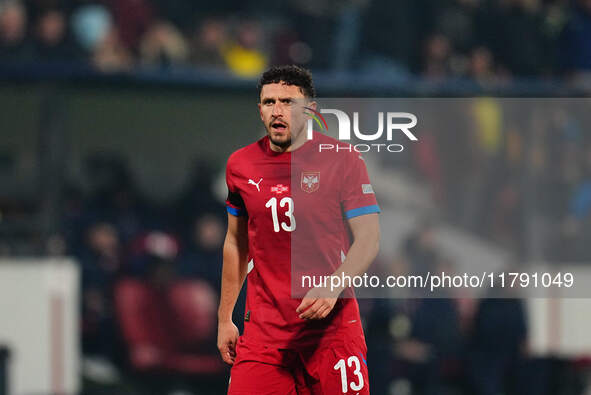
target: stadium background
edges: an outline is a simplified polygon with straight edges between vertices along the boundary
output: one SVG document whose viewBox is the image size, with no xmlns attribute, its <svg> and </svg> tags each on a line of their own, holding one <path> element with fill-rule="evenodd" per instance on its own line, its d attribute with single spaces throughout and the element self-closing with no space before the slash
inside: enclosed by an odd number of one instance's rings
<svg viewBox="0 0 591 395">
<path fill-rule="evenodd" d="M 185 0 L 25 1 L 2 0 L 0 6 L 0 236 L 1 275 L 0 392 L 11 387 L 13 395 L 61 393 L 100 394 L 223 393 L 228 371 L 216 355 L 215 340 L 217 296 L 225 221 L 223 171 L 228 154 L 263 134 L 256 111 L 256 78 L 268 65 L 296 63 L 312 69 L 321 97 L 587 97 L 591 79 L 591 0 L 323 0 L 202 2 Z M 395 247 L 378 258 L 383 262 L 435 265 L 452 259 L 436 240 L 447 225 L 492 244 L 518 261 L 538 260 L 588 262 L 591 221 L 591 148 L 589 131 L 559 117 L 547 121 L 551 126 L 534 132 L 524 124 L 503 122 L 502 110 L 493 99 L 483 122 L 464 131 L 464 145 L 430 132 L 410 155 L 382 166 L 399 187 L 387 200 L 414 221 L 395 242 L 384 231 L 383 244 Z M 557 346 L 536 354 L 528 347 L 532 332 L 531 307 L 521 299 L 482 299 L 390 300 L 360 300 L 368 344 L 372 394 L 585 394 L 591 348 L 564 352 Z M 48 309 L 27 313 L 27 300 L 35 306 L 49 302 Z M 35 276 L 46 271 L 51 281 L 35 287 Z M 531 243 L 542 228 L 548 243 Z M 23 345 L 40 357 L 25 360 Z M 573 315 L 586 316 L 588 305 L 581 304 Z M 467 179 L 455 179 L 466 168 L 472 169 Z M 553 326 L 547 319 L 536 326 Z"/>
</svg>

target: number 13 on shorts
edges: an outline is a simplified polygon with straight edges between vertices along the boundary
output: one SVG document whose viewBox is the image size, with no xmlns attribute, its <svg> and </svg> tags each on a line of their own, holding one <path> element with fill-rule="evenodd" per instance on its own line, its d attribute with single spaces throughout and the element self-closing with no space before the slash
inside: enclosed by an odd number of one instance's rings
<svg viewBox="0 0 591 395">
<path fill-rule="evenodd" d="M 333 369 L 340 372 L 341 388 L 341 392 L 344 394 L 351 393 L 355 394 L 362 390 L 366 384 L 362 369 L 365 367 L 364 371 L 367 371 L 366 362 L 362 355 L 356 356 L 357 355 L 352 355 L 346 358 L 339 359 L 334 366 Z M 360 357 L 365 365 L 363 367 L 360 361 Z"/>
</svg>

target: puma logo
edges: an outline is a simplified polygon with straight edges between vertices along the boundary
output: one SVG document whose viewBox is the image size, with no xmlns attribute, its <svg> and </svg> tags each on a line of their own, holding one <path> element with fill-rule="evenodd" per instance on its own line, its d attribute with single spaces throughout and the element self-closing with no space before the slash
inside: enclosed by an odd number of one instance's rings
<svg viewBox="0 0 591 395">
<path fill-rule="evenodd" d="M 256 186 L 257 189 L 260 193 L 260 187 L 259 185 L 263 179 L 262 177 L 256 184 L 252 179 L 250 179 L 248 180 L 248 184 L 252 184 L 252 185 Z"/>
</svg>

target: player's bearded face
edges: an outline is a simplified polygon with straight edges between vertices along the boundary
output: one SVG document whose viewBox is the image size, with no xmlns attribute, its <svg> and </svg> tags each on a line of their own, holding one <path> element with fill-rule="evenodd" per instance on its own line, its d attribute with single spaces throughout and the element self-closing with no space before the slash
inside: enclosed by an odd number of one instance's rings
<svg viewBox="0 0 591 395">
<path fill-rule="evenodd" d="M 294 85 L 287 85 L 282 83 L 264 84 L 261 93 L 261 101 L 259 105 L 260 114 L 270 140 L 272 144 L 281 148 L 288 148 L 292 143 L 305 129 L 307 117 L 304 111 L 306 100 L 299 87 Z"/>
</svg>

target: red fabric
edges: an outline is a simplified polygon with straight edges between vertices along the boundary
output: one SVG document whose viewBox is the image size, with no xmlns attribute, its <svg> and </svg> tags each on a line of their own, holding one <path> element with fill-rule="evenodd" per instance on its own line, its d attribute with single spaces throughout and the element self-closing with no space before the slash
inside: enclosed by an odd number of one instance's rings
<svg viewBox="0 0 591 395">
<path fill-rule="evenodd" d="M 173 286 L 168 293 L 168 302 L 176 323 L 175 327 L 177 338 L 177 344 L 182 347 L 186 347 L 197 346 L 216 338 L 216 322 L 215 318 L 217 306 L 217 300 L 213 291 L 206 282 L 184 281 Z"/>
<path fill-rule="evenodd" d="M 572 363 L 575 368 L 582 369 L 588 369 L 591 365 L 591 356 L 581 356 L 577 358 L 575 358 L 572 362 Z"/>
<path fill-rule="evenodd" d="M 232 368 L 228 395 L 253 395 L 290 394 L 307 395 L 336 394 L 348 393 L 362 395 L 369 394 L 368 371 L 366 357 L 367 349 L 362 335 L 350 335 L 318 348 L 306 348 L 289 350 L 283 349 L 274 349 L 268 346 L 251 344 L 241 336 L 237 345 L 237 358 Z M 342 390 L 346 385 L 346 391 Z"/>
<path fill-rule="evenodd" d="M 217 353 L 190 352 L 186 350 L 197 350 L 199 345 L 207 340 L 211 341 L 215 325 L 215 310 L 210 306 L 215 305 L 215 298 L 211 296 L 213 292 L 205 283 L 195 282 L 181 283 L 166 291 L 159 291 L 138 280 L 126 278 L 118 283 L 115 290 L 115 302 L 123 336 L 128 346 L 130 363 L 138 370 L 169 370 L 184 373 L 212 373 L 222 371 L 223 365 Z"/>
<path fill-rule="evenodd" d="M 112 12 L 117 25 L 120 37 L 124 44 L 132 50 L 136 50 L 143 35 L 147 31 L 154 19 L 154 11 L 150 3 L 146 0 L 106 0 L 105 2 Z"/>
<path fill-rule="evenodd" d="M 350 290 L 345 292 L 328 317 L 322 320 L 303 320 L 295 310 L 310 287 L 301 283 L 302 275 L 325 275 L 333 273 L 341 263 L 341 254 L 348 251 L 350 240 L 346 213 L 367 209 L 375 212 L 380 211 L 370 184 L 365 163 L 361 155 L 353 150 L 348 150 L 351 146 L 316 132 L 313 139 L 293 152 L 278 153 L 270 150 L 268 136 L 233 153 L 227 162 L 226 179 L 230 196 L 239 195 L 248 214 L 249 254 L 252 258 L 254 267 L 248 274 L 246 310 L 249 318 L 245 323 L 244 336 L 253 342 L 264 343 L 279 348 L 294 348 L 316 343 L 318 338 L 329 342 L 347 322 L 360 322 L 358 305 Z M 318 151 L 322 144 L 343 147 L 338 151 Z"/>
</svg>

